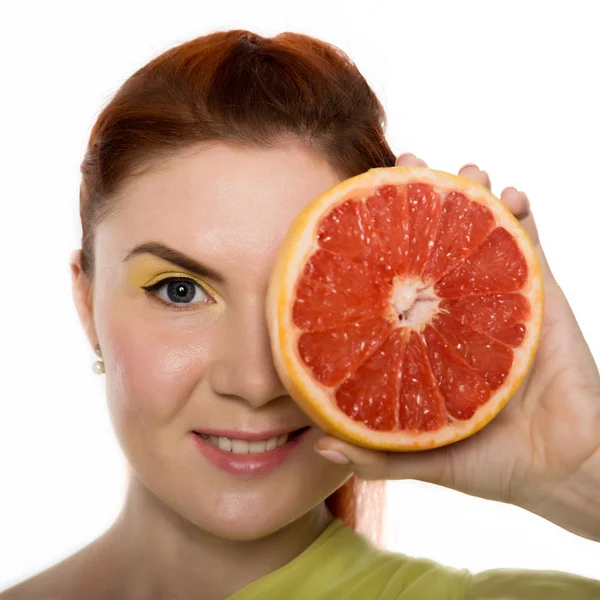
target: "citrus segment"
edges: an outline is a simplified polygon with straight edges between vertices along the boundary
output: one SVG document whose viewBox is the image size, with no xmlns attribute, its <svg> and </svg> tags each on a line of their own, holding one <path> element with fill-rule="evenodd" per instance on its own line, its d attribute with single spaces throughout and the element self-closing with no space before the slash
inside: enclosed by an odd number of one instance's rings
<svg viewBox="0 0 600 600">
<path fill-rule="evenodd" d="M 439 305 L 440 311 L 448 311 L 456 319 L 473 330 L 483 333 L 511 347 L 516 348 L 522 343 L 526 332 L 526 323 L 529 319 L 531 314 L 529 303 L 525 296 L 517 293 L 499 294 L 477 296 L 467 296 L 443 300 Z"/>
<path fill-rule="evenodd" d="M 370 258 L 375 264 L 382 265 L 385 271 L 401 276 L 406 274 L 408 266 L 409 244 L 410 238 L 408 212 L 408 199 L 406 189 L 397 186 L 385 185 L 377 188 L 366 199 L 364 203 L 370 218 L 370 225 L 367 232 L 371 235 L 370 244 L 372 251 Z"/>
<path fill-rule="evenodd" d="M 371 429 L 383 431 L 393 431 L 399 429 L 399 394 L 400 378 L 407 339 L 410 332 L 406 329 L 396 328 L 368 359 L 340 386 L 336 393 L 336 401 L 341 410 L 351 418 L 361 422 Z"/>
<path fill-rule="evenodd" d="M 363 202 L 357 202 L 350 199 L 336 207 L 324 218 L 317 231 L 317 239 L 320 247 L 331 252 L 340 253 L 347 257 L 358 258 L 365 258 L 372 252 L 369 243 L 372 225 Z"/>
<path fill-rule="evenodd" d="M 494 217 L 491 211 L 483 205 L 470 201 L 462 193 L 452 192 L 447 195 L 442 210 L 437 238 L 429 258 L 421 274 L 422 282 L 428 285 L 438 280 L 481 244 L 495 225 Z"/>
<path fill-rule="evenodd" d="M 405 354 L 399 399 L 399 430 L 435 431 L 448 423 L 448 411 L 439 388 L 436 384 L 422 339 L 415 331 L 411 331 Z"/>
<path fill-rule="evenodd" d="M 457 267 L 435 284 L 435 291 L 439 297 L 446 297 L 519 291 L 527 281 L 527 264 L 513 236 L 504 227 L 496 227 L 486 238 L 483 242 L 471 255 L 466 257 Z"/>
<path fill-rule="evenodd" d="M 319 248 L 307 263 L 297 288 L 297 298 L 293 307 L 293 315 L 294 323 L 303 330 L 316 330 L 338 326 L 345 323 L 350 324 L 357 320 L 382 315 L 386 307 L 390 284 L 375 275 L 369 265 L 354 261 L 348 256 L 335 254 Z M 365 302 L 365 294 L 370 298 L 370 302 Z"/>
<path fill-rule="evenodd" d="M 426 326 L 423 333 L 423 338 L 427 347 L 428 357 L 437 385 L 444 400 L 449 415 L 456 419 L 470 419 L 478 408 L 489 399 L 491 391 L 485 382 L 475 370 L 471 368 L 460 354 L 450 346 L 432 326 Z"/>
<path fill-rule="evenodd" d="M 432 320 L 432 326 L 441 336 L 466 362 L 484 381 L 491 390 L 498 389 L 506 379 L 513 363 L 513 351 L 505 345 L 489 337 L 470 328 L 454 318 L 452 314 L 437 313 Z"/>
<path fill-rule="evenodd" d="M 367 447 L 395 450 L 423 449 L 451 443 L 477 432 L 499 412 L 520 384 L 534 357 L 539 339 L 543 304 L 541 270 L 532 243 L 516 219 L 485 187 L 458 176 L 418 166 L 374 169 L 334 186 L 313 201 L 294 222 L 277 256 L 267 295 L 268 326 L 277 370 L 290 393 L 318 426 L 338 437 Z"/>
<path fill-rule="evenodd" d="M 442 205 L 440 196 L 431 185 L 422 183 L 411 183 L 407 186 L 410 227 L 410 244 L 408 260 L 408 275 L 419 276 L 431 252 L 437 232 Z"/>
<path fill-rule="evenodd" d="M 298 351 L 305 364 L 310 368 L 319 382 L 327 386 L 334 386 L 343 381 L 352 374 L 368 355 L 372 352 L 386 339 L 392 328 L 392 323 L 383 319 L 369 319 L 338 328 L 312 332 L 306 332 L 301 335 L 298 342 Z"/>
</svg>

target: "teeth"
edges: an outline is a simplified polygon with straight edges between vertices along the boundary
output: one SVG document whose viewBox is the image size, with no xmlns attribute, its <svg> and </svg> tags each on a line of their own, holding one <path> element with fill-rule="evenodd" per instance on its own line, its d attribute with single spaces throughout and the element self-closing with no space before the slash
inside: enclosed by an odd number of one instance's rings
<svg viewBox="0 0 600 600">
<path fill-rule="evenodd" d="M 232 451 L 232 443 L 230 439 L 223 437 L 210 436 L 210 441 L 214 444 L 220 449 L 226 451 Z"/>
<path fill-rule="evenodd" d="M 249 442 L 242 440 L 237 440 L 233 439 L 235 440 L 231 440 L 231 453 L 245 454 L 249 453 Z"/>
<path fill-rule="evenodd" d="M 203 435 L 201 436 L 223 451 L 242 454 L 260 453 L 273 450 L 285 444 L 288 440 L 289 434 L 281 434 L 283 435 L 273 437 L 265 441 L 254 441 L 250 442 L 243 440 L 232 439 L 224 437 L 210 436 Z"/>
</svg>

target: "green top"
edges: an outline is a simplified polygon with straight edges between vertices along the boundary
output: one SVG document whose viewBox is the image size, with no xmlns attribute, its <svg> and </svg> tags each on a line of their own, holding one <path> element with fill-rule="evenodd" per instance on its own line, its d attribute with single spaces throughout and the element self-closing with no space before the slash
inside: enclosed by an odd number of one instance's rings
<svg viewBox="0 0 600 600">
<path fill-rule="evenodd" d="M 443 566 L 433 561 L 378 549 L 365 537 L 356 533 L 337 518 L 307 549 L 289 563 L 230 596 L 230 600 L 409 600 L 600 600 L 600 582 L 563 572 L 504 569 L 497 569 L 474 574 L 465 569 L 460 570 Z"/>
</svg>

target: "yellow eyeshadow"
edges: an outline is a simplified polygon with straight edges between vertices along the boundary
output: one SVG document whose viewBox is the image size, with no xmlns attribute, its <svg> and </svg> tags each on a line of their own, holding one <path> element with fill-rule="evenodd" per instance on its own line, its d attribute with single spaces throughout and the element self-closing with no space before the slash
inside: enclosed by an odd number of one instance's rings
<svg viewBox="0 0 600 600">
<path fill-rule="evenodd" d="M 168 262 L 158 258 L 141 256 L 132 259 L 126 275 L 127 283 L 131 286 L 137 288 L 147 287 L 166 279 L 173 277 L 188 278 L 193 280 L 205 289 L 206 292 L 217 297 L 218 295 L 212 287 L 191 273 L 177 270 Z"/>
</svg>

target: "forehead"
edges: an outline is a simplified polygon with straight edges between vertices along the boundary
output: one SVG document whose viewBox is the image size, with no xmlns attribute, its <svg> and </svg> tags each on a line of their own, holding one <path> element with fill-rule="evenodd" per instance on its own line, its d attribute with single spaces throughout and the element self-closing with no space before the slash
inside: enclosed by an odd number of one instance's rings
<svg viewBox="0 0 600 600">
<path fill-rule="evenodd" d="M 108 243 L 114 253 L 118 248 L 122 257 L 132 246 L 151 241 L 163 242 L 210 265 L 228 279 L 253 271 L 253 275 L 263 277 L 268 274 L 278 248 L 293 220 L 308 202 L 341 180 L 330 164 L 298 143 L 288 142 L 275 148 L 243 148 L 219 143 L 200 147 L 170 159 L 156 169 L 133 178 L 123 193 L 120 210 L 98 228 L 97 244 Z"/>
</svg>

